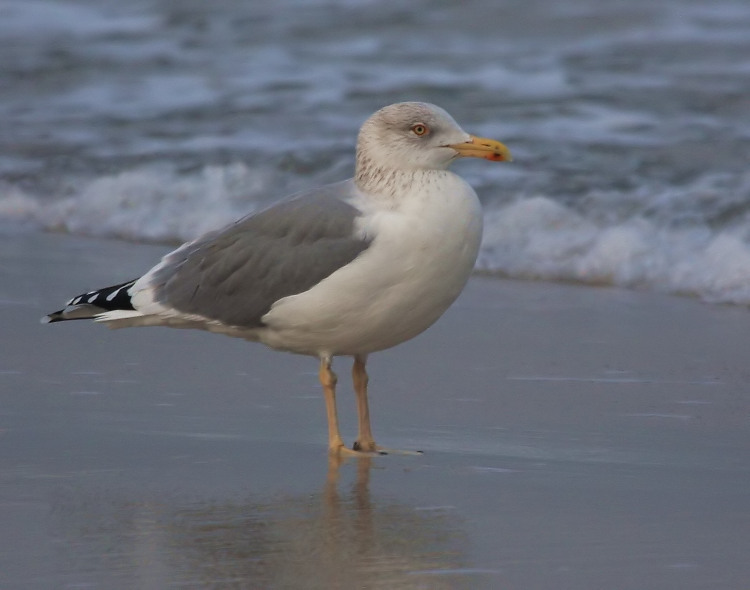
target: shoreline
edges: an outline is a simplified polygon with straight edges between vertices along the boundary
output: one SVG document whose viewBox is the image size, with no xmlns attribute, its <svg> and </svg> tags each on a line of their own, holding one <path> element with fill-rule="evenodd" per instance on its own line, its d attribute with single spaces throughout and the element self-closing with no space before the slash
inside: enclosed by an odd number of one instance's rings
<svg viewBox="0 0 750 590">
<path fill-rule="evenodd" d="M 391 587 L 482 588 L 512 587 L 739 588 L 749 578 L 746 491 L 750 486 L 750 396 L 746 352 L 750 347 L 750 316 L 742 307 L 708 305 L 693 299 L 618 289 L 476 277 L 438 324 L 408 343 L 372 356 L 369 366 L 373 429 L 380 445 L 426 451 L 421 457 L 393 456 L 328 465 L 325 412 L 314 359 L 269 350 L 261 345 L 202 332 L 154 328 L 111 331 L 84 321 L 42 326 L 37 320 L 79 292 L 135 276 L 151 267 L 168 248 L 55 234 L 0 235 L 2 351 L 0 355 L 0 526 L 0 586 L 38 588 L 89 583 L 109 588 L 162 587 L 167 583 L 209 585 L 223 579 L 293 588 L 318 579 L 321 588 L 338 583 L 391 583 Z M 342 435 L 351 444 L 356 425 L 348 359 L 336 358 Z M 327 533 L 341 540 L 319 554 L 308 549 Z"/>
</svg>

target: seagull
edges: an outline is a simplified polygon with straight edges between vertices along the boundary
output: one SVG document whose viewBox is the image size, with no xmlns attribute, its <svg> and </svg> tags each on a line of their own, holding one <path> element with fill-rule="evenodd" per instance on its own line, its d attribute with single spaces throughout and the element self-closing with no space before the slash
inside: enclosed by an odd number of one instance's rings
<svg viewBox="0 0 750 590">
<path fill-rule="evenodd" d="M 393 347 L 416 336 L 432 325 L 461 293 L 475 265 L 482 236 L 481 204 L 469 184 L 447 168 L 457 158 L 473 157 L 496 161 L 512 161 L 510 150 L 502 143 L 466 133 L 445 110 L 429 103 L 405 102 L 383 107 L 365 120 L 358 135 L 354 178 L 297 194 L 187 243 L 168 254 L 140 278 L 80 295 L 70 300 L 65 308 L 41 318 L 43 323 L 89 318 L 112 327 L 159 326 L 200 329 L 262 343 L 277 350 L 317 357 L 327 413 L 329 450 L 331 454 L 374 455 L 388 452 L 376 444 L 371 430 L 366 365 L 369 354 Z M 358 435 L 350 450 L 340 435 L 336 406 L 337 377 L 331 366 L 334 356 L 353 356 L 352 379 L 357 402 Z"/>
</svg>

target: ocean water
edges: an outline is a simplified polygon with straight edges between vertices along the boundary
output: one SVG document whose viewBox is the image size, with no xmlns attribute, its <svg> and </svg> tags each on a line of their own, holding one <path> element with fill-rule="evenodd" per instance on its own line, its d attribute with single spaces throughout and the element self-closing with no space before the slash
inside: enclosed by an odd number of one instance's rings
<svg viewBox="0 0 750 590">
<path fill-rule="evenodd" d="M 280 0 L 275 2 L 174 0 L 6 0 L 0 4 L 0 227 L 6 230 L 51 230 L 152 242 L 175 242 L 192 238 L 300 189 L 352 176 L 354 137 L 362 121 L 381 105 L 403 100 L 423 100 L 444 106 L 468 131 L 503 140 L 514 151 L 514 164 L 461 161 L 453 167 L 474 185 L 486 208 L 485 237 L 477 268 L 497 275 L 617 285 L 685 294 L 721 303 L 750 304 L 750 4 L 745 0 L 466 0 L 416 0 L 407 4 L 362 0 Z"/>
</svg>

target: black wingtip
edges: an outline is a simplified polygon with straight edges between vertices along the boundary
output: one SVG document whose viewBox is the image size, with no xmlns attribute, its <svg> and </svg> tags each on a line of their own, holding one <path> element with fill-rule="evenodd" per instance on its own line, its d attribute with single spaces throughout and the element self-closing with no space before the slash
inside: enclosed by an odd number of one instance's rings
<svg viewBox="0 0 750 590">
<path fill-rule="evenodd" d="M 73 320 L 94 319 L 104 312 L 116 310 L 134 310 L 128 290 L 137 280 L 132 280 L 127 282 L 78 295 L 69 301 L 66 308 L 52 313 L 40 319 L 42 324 Z"/>
<path fill-rule="evenodd" d="M 40 323 L 45 324 L 58 322 L 66 320 L 63 316 L 63 310 L 60 310 L 47 315 L 40 318 Z"/>
</svg>

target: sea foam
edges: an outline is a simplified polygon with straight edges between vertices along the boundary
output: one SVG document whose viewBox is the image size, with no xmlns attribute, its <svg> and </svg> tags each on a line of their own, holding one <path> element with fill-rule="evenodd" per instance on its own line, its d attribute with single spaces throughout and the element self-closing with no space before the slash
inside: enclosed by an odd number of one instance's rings
<svg viewBox="0 0 750 590">
<path fill-rule="evenodd" d="M 607 284 L 635 288 L 647 288 L 665 292 L 694 295 L 711 302 L 750 304 L 750 244 L 747 239 L 747 227 L 740 226 L 715 230 L 706 225 L 679 227 L 660 226 L 653 220 L 635 217 L 608 225 L 588 219 L 571 209 L 546 197 L 534 197 L 517 200 L 503 207 L 488 210 L 485 215 L 485 234 L 477 268 L 513 277 L 572 281 L 591 284 Z"/>
<path fill-rule="evenodd" d="M 736 215 L 731 224 L 712 221 L 722 211 L 703 184 L 688 197 L 693 210 L 678 202 L 673 187 L 663 194 L 620 195 L 620 201 L 629 202 L 626 212 L 608 216 L 618 202 L 617 195 L 591 195 L 590 200 L 596 203 L 583 211 L 546 196 L 517 196 L 502 203 L 490 201 L 485 205 L 485 231 L 477 268 L 482 271 L 510 277 L 574 282 L 648 289 L 695 296 L 711 302 L 750 304 L 750 222 L 745 215 Z M 9 225 L 139 241 L 174 243 L 189 240 L 268 205 L 273 200 L 293 191 L 280 187 L 280 171 L 238 163 L 225 166 L 210 166 L 186 175 L 162 168 L 143 168 L 97 178 L 72 188 L 66 197 L 45 198 L 31 195 L 10 184 L 0 185 L 0 219 Z M 677 206 L 684 211 L 683 223 L 675 223 Z M 652 209 L 634 207 L 633 202 L 648 202 Z M 733 205 L 725 199 L 722 207 Z"/>
</svg>

